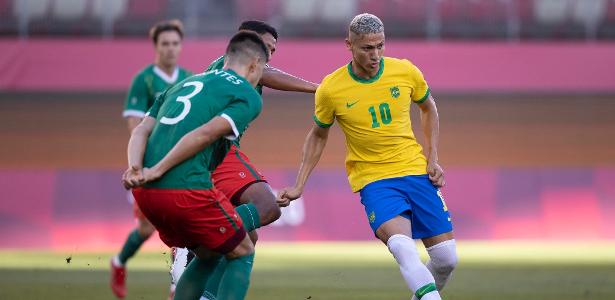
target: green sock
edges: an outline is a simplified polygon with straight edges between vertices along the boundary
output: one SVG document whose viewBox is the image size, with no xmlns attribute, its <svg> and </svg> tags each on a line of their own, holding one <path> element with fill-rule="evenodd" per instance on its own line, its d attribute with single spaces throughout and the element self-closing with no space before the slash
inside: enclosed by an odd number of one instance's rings
<svg viewBox="0 0 615 300">
<path fill-rule="evenodd" d="M 226 273 L 228 261 L 224 258 L 222 258 L 214 271 L 209 278 L 205 286 L 205 291 L 202 295 L 210 299 L 216 299 L 219 289 L 222 284 L 223 277 Z M 236 211 L 242 219 L 243 226 L 247 233 L 261 227 L 260 221 L 260 217 L 256 208 L 252 203 L 248 203 L 239 206 L 235 208 Z M 254 254 L 252 254 L 250 260 L 250 269 L 251 271 L 251 266 L 254 259 Z M 218 299 L 227 299 L 222 297 L 221 297 Z M 249 272 L 248 274 L 248 282 L 249 280 Z"/>
<path fill-rule="evenodd" d="M 246 232 L 250 232 L 256 229 L 261 227 L 259 214 L 255 206 L 251 203 L 247 203 L 236 207 L 235 209 L 241 218 L 243 223 L 244 228 Z"/>
<path fill-rule="evenodd" d="M 146 240 L 142 237 L 141 237 L 137 229 L 135 229 L 129 234 L 127 239 L 123 246 L 121 251 L 118 256 L 119 261 L 124 265 L 130 257 L 131 257 L 137 252 L 140 247 Z"/>
<path fill-rule="evenodd" d="M 223 257 L 219 262 L 214 271 L 209 278 L 205 286 L 205 290 L 203 294 L 206 298 L 211 299 L 216 299 L 221 280 L 223 276 L 226 269 L 227 264 L 227 260 Z"/>
<path fill-rule="evenodd" d="M 177 285 L 174 300 L 195 299 L 199 299 L 203 293 L 205 284 L 221 258 L 222 257 L 217 257 L 209 259 L 200 259 L 196 256 L 188 265 L 181 276 Z"/>
<path fill-rule="evenodd" d="M 247 293 L 249 287 L 250 279 L 254 258 L 254 252 L 252 254 L 233 259 L 227 261 L 226 269 L 220 283 L 218 295 L 217 299 L 232 300 L 243 300 Z"/>
</svg>

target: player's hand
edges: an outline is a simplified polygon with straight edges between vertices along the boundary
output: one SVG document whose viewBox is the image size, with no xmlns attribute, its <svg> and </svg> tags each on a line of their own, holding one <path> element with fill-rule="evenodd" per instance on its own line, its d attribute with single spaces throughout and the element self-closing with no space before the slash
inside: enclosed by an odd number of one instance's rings
<svg viewBox="0 0 615 300">
<path fill-rule="evenodd" d="M 302 191 L 302 189 L 295 187 L 286 187 L 278 192 L 277 199 L 276 199 L 278 206 L 283 207 L 287 207 L 290 203 L 293 200 L 297 199 L 301 197 Z"/>
<path fill-rule="evenodd" d="M 129 189 L 137 187 L 143 184 L 144 183 L 143 170 L 143 169 L 136 167 L 132 166 L 125 171 L 122 177 L 122 183 L 124 187 L 124 188 Z"/>
<path fill-rule="evenodd" d="M 143 170 L 143 174 L 144 182 L 142 183 L 145 183 L 157 180 L 158 179 L 163 175 L 154 168 L 144 168 Z"/>
<path fill-rule="evenodd" d="M 445 187 L 444 171 L 438 163 L 437 161 L 429 161 L 427 167 L 427 172 L 429 176 L 429 178 L 433 185 L 437 187 Z"/>
</svg>

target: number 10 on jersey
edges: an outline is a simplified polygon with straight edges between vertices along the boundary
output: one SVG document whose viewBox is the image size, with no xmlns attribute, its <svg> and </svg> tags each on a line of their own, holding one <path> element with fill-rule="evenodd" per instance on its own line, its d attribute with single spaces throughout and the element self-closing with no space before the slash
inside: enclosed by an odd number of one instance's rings
<svg viewBox="0 0 615 300">
<path fill-rule="evenodd" d="M 392 119 L 390 109 L 388 103 L 381 103 L 379 106 L 379 111 L 382 124 L 387 125 L 391 123 Z M 376 112 L 375 107 L 371 106 L 368 110 L 371 115 L 372 119 L 372 128 L 379 128 L 380 126 Z"/>
</svg>

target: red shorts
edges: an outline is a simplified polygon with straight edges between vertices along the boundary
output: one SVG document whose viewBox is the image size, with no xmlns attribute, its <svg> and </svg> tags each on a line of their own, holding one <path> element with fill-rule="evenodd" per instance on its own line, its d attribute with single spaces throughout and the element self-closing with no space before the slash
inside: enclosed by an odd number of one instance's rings
<svg viewBox="0 0 615 300">
<path fill-rule="evenodd" d="M 247 187 L 256 182 L 267 182 L 263 175 L 251 164 L 247 156 L 243 153 L 233 144 L 222 162 L 214 171 L 212 175 L 212 179 L 216 189 L 223 193 L 227 198 L 231 200 L 234 205 L 238 205 L 240 195 Z"/>
<path fill-rule="evenodd" d="M 145 217 L 156 227 L 163 242 L 170 247 L 179 247 L 194 248 L 200 245 L 223 254 L 230 252 L 241 243 L 246 235 L 240 218 L 234 210 L 228 199 L 221 193 L 215 189 L 207 190 L 188 190 L 166 189 L 138 188 L 132 190 L 135 199 Z"/>
</svg>

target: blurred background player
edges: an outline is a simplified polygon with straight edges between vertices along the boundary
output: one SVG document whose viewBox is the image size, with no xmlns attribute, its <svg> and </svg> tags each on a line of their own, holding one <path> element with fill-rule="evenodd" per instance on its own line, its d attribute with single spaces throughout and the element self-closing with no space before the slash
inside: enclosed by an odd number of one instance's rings
<svg viewBox="0 0 615 300">
<path fill-rule="evenodd" d="M 169 87 L 192 74 L 176 64 L 182 48 L 182 40 L 184 35 L 182 22 L 175 20 L 170 20 L 155 24 L 150 30 L 149 35 L 154 45 L 155 55 L 154 63 L 147 66 L 134 77 L 128 94 L 125 101 L 123 116 L 127 122 L 130 133 L 141 121 L 158 96 Z M 126 263 L 139 249 L 144 242 L 150 237 L 155 230 L 154 226 L 145 218 L 129 192 L 129 199 L 133 204 L 134 214 L 137 220 L 137 226 L 128 236 L 120 252 L 111 259 L 111 287 L 114 294 L 120 299 L 126 296 Z"/>
<path fill-rule="evenodd" d="M 399 265 L 403 277 L 417 299 L 441 299 L 438 290 L 442 289 L 456 265 L 457 257 L 450 216 L 439 188 L 444 185 L 443 171 L 438 162 L 439 119 L 435 102 L 420 70 L 408 60 L 384 57 L 385 34 L 383 24 L 379 18 L 370 14 L 359 14 L 351 21 L 346 45 L 352 53 L 352 61 L 325 77 L 316 94 L 314 124 L 305 141 L 301 165 L 295 186 L 281 191 L 279 200 L 282 205 L 287 205 L 289 201 L 300 197 L 309 176 L 321 156 L 327 141 L 330 126 L 337 119 L 345 135 L 347 148 L 346 167 L 349 181 L 353 192 L 359 192 L 370 225 L 376 236 L 387 245 Z M 410 116 L 410 107 L 413 102 L 419 105 L 426 146 L 426 158 L 412 131 Z M 431 259 L 427 267 L 421 262 L 413 239 L 422 239 Z"/>
<path fill-rule="evenodd" d="M 235 139 L 232 143 L 228 152 L 222 163 L 216 168 L 212 175 L 215 186 L 220 191 L 237 207 L 237 211 L 242 217 L 252 240 L 255 244 L 258 239 L 256 231 L 252 230 L 271 223 L 278 219 L 281 213 L 276 201 L 275 195 L 266 179 L 250 161 L 248 157 L 240 149 L 240 139 Z M 263 71 L 263 75 L 256 89 L 261 95 L 263 86 L 278 90 L 314 93 L 318 86 L 317 84 L 304 80 L 267 65 Z M 271 57 L 276 51 L 276 46 L 278 39 L 278 33 L 276 29 L 263 21 L 250 20 L 242 22 L 238 30 L 258 33 L 263 40 Z M 193 256 L 185 249 L 173 249 L 174 257 L 171 273 L 173 283 L 177 282 L 187 264 Z M 215 297 L 225 263 L 223 259 L 216 273 L 211 277 L 206 290 L 206 297 Z M 225 54 L 210 64 L 206 71 L 222 69 L 225 62 Z"/>
<path fill-rule="evenodd" d="M 124 173 L 123 182 L 126 188 L 132 188 L 136 199 L 143 212 L 159 231 L 161 240 L 170 247 L 185 247 L 194 251 L 196 256 L 188 266 L 179 281 L 174 299 L 200 299 L 207 279 L 224 255 L 227 262 L 220 286 L 220 299 L 237 300 L 244 299 L 247 292 L 254 254 L 254 247 L 242 225 L 242 221 L 234 211 L 229 199 L 215 189 L 211 177 L 211 172 L 224 156 L 217 155 L 219 150 L 214 143 L 219 139 L 235 140 L 241 136 L 248 126 L 262 111 L 262 98 L 254 89 L 260 79 L 265 64 L 269 58 L 269 52 L 259 35 L 251 32 L 239 32 L 230 41 L 226 51 L 226 61 L 222 70 L 214 70 L 192 76 L 171 88 L 158 98 L 140 125 L 133 131 L 128 148 L 129 169 Z"/>
</svg>

